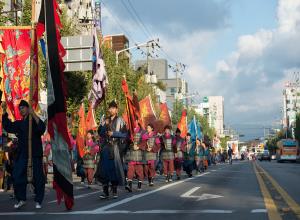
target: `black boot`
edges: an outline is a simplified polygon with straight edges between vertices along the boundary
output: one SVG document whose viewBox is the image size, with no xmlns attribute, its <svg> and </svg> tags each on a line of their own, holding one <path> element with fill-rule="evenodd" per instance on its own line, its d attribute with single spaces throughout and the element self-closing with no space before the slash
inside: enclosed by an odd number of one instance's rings
<svg viewBox="0 0 300 220">
<path fill-rule="evenodd" d="M 129 180 L 128 179 L 127 184 L 125 187 L 126 190 L 128 190 L 128 192 L 132 192 L 132 182 L 133 181 Z"/>
<path fill-rule="evenodd" d="M 115 185 L 113 185 L 112 188 L 113 197 L 114 199 L 118 198 L 117 191 L 117 186 Z"/>
<path fill-rule="evenodd" d="M 173 175 L 169 175 L 169 182 L 172 182 L 173 181 L 172 176 Z"/>
<path fill-rule="evenodd" d="M 102 199 L 108 199 L 109 197 L 109 189 L 108 185 L 103 185 L 103 192 L 99 197 Z"/>
<path fill-rule="evenodd" d="M 165 181 L 167 184 L 169 181 L 169 175 L 167 175 Z"/>
<path fill-rule="evenodd" d="M 138 181 L 138 190 L 141 190 L 142 182 L 140 181 Z"/>
</svg>

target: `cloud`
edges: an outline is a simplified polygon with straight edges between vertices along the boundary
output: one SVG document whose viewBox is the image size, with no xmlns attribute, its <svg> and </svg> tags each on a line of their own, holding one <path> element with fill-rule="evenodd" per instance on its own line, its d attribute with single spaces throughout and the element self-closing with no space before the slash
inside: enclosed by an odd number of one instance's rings
<svg viewBox="0 0 300 220">
<path fill-rule="evenodd" d="M 227 117 L 233 120 L 260 120 L 264 123 L 270 123 L 274 118 L 274 112 L 278 112 L 282 102 L 281 92 L 285 82 L 291 77 L 293 70 L 299 68 L 300 64 L 299 56 L 300 52 L 300 46 L 297 42 L 300 36 L 300 0 L 280 0 L 278 4 L 278 27 L 273 30 L 262 29 L 251 35 L 240 36 L 237 42 L 237 50 L 233 52 L 226 58 L 217 62 L 216 69 L 217 77 L 224 75 L 230 76 L 230 81 L 226 82 L 226 88 L 224 92 L 225 100 L 225 105 L 227 109 Z M 233 102 L 232 94 L 236 94 Z M 233 103 L 237 108 L 231 108 Z"/>
<path fill-rule="evenodd" d="M 223 28 L 228 25 L 228 21 L 230 17 L 230 12 L 229 12 L 231 1 L 219 0 L 191 0 L 187 2 L 185 1 L 163 0 L 142 1 L 138 0 L 123 0 L 119 1 L 104 1 L 105 5 L 113 10 L 118 17 L 125 18 L 137 27 L 141 27 L 136 22 L 137 19 L 129 3 L 131 3 L 141 19 L 152 32 L 158 32 L 170 35 L 177 34 L 175 35 L 180 35 L 185 32 L 190 32 L 190 30 L 202 30 L 209 31 Z"/>
</svg>

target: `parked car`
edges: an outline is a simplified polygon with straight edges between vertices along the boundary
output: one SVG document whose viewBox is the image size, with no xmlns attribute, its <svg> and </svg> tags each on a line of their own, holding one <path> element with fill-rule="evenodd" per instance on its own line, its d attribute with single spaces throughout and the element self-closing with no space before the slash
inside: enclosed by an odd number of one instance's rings
<svg viewBox="0 0 300 220">
<path fill-rule="evenodd" d="M 264 150 L 261 154 L 259 158 L 260 161 L 265 160 L 271 161 L 271 156 L 269 150 Z"/>
</svg>

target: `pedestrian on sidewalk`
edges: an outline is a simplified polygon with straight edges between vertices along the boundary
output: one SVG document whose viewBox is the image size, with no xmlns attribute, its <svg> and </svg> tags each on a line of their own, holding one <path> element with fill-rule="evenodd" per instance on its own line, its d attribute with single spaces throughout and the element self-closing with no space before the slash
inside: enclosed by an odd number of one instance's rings
<svg viewBox="0 0 300 220">
<path fill-rule="evenodd" d="M 181 176 L 181 172 L 183 163 L 183 149 L 184 139 L 180 136 L 181 134 L 181 132 L 179 128 L 178 129 L 177 127 L 175 136 L 173 140 L 173 147 L 175 150 L 175 154 L 174 165 L 176 172 L 177 180 L 180 180 Z"/>
<path fill-rule="evenodd" d="M 43 171 L 43 151 L 41 137 L 45 131 L 45 126 L 44 122 L 40 119 L 25 100 L 22 100 L 19 105 L 19 109 L 22 119 L 17 121 L 13 122 L 9 119 L 6 110 L 6 104 L 3 105 L 3 114 L 2 118 L 3 128 L 9 133 L 13 133 L 17 135 L 18 141 L 18 151 L 17 156 L 15 160 L 13 172 L 14 186 L 14 190 L 17 203 L 13 206 L 17 209 L 25 205 L 26 201 L 27 175 L 28 151 L 29 118 L 30 114 L 32 117 L 32 154 L 33 176 L 33 185 L 35 189 L 35 200 L 37 209 L 41 208 L 41 205 L 44 198 L 45 186 L 45 179 Z"/>
<path fill-rule="evenodd" d="M 193 146 L 193 143 L 191 139 L 191 134 L 189 133 L 187 133 L 186 139 L 184 143 L 183 152 L 184 161 L 183 166 L 183 170 L 187 173 L 188 177 L 192 177 L 192 174 L 194 163 L 195 150 Z"/>
<path fill-rule="evenodd" d="M 208 168 L 208 161 L 210 153 L 209 149 L 205 143 L 203 142 L 200 144 L 203 146 L 204 150 L 203 162 L 204 166 L 204 170 L 207 170 Z"/>
<path fill-rule="evenodd" d="M 143 144 L 145 145 L 145 159 L 144 172 L 145 177 L 148 178 L 149 186 L 153 186 L 154 184 L 153 180 L 156 174 L 155 165 L 155 163 L 157 159 L 157 154 L 159 151 L 161 146 L 159 145 L 161 144 L 159 139 L 154 131 L 154 128 L 152 124 L 148 124 L 147 127 L 147 131 L 142 137 Z"/>
</svg>

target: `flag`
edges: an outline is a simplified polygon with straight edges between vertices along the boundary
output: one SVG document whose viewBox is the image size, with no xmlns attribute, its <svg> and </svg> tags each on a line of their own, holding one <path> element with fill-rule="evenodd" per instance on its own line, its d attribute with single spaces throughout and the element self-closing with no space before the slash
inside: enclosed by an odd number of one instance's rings
<svg viewBox="0 0 300 220">
<path fill-rule="evenodd" d="M 184 138 L 186 137 L 188 131 L 187 124 L 187 112 L 185 108 L 182 112 L 182 115 L 180 120 L 177 126 L 178 130 L 179 128 L 181 132 L 181 137 Z"/>
<path fill-rule="evenodd" d="M 94 114 L 94 109 L 93 109 L 91 104 L 90 103 L 86 119 L 86 129 L 87 131 L 92 130 L 97 130 L 98 125 L 97 125 Z"/>
<path fill-rule="evenodd" d="M 93 108 L 95 109 L 100 102 L 104 99 L 105 95 L 105 91 L 108 83 L 108 79 L 106 74 L 105 65 L 99 45 L 96 28 L 94 28 L 93 31 L 93 68 L 92 73 L 93 71 L 92 82 L 92 87 L 90 92 L 88 96 L 88 98 L 91 103 Z"/>
<path fill-rule="evenodd" d="M 31 32 L 30 28 L 26 28 L 6 29 L 1 30 L 0 26 L 0 42 L 1 46 L 0 53 L 0 58 L 3 74 L 3 83 L 4 87 L 3 89 L 6 102 L 9 110 L 12 114 L 13 118 L 17 120 L 22 119 L 18 108 L 19 102 L 23 99 L 28 101 L 30 93 L 30 75 L 33 74 L 32 79 L 33 79 L 32 86 L 33 97 L 32 104 L 33 109 L 36 109 L 38 104 L 38 65 L 37 44 L 36 37 L 34 37 L 33 45 L 31 45 Z M 32 68 L 31 70 L 30 63 L 31 57 L 32 59 Z M 32 47 L 32 53 L 32 57 L 30 55 Z"/>
<path fill-rule="evenodd" d="M 62 27 L 58 13 L 60 12 L 58 4 L 55 0 L 43 0 L 37 28 L 37 34 L 40 38 L 46 29 L 47 55 L 47 71 L 48 79 L 47 83 L 48 113 L 48 131 L 51 138 L 53 162 L 53 172 L 54 176 L 53 181 L 53 187 L 56 191 L 57 200 L 59 204 L 63 200 L 67 209 L 71 210 L 74 204 L 73 187 L 71 160 L 69 152 L 72 148 L 68 133 L 66 111 L 66 103 L 65 86 L 63 73 L 65 66 L 62 59 L 65 54 L 65 51 L 60 41 L 61 38 L 59 30 Z"/>
<path fill-rule="evenodd" d="M 139 101 L 140 111 L 141 118 L 142 124 L 142 125 L 145 129 L 149 123 L 154 124 L 157 119 L 157 118 L 154 111 L 152 102 L 150 94 L 143 99 Z"/>
<path fill-rule="evenodd" d="M 76 138 L 76 143 L 78 151 L 79 154 L 81 158 L 84 156 L 84 152 L 85 142 L 86 131 L 85 114 L 84 103 L 82 103 L 80 108 L 78 112 L 79 120 L 78 130 Z"/>
<path fill-rule="evenodd" d="M 189 133 L 191 134 L 191 138 L 192 140 L 196 140 L 196 138 L 197 138 L 201 139 L 202 137 L 201 127 L 200 122 L 199 124 L 196 120 L 196 117 L 194 116 L 192 121 L 189 124 Z"/>
<path fill-rule="evenodd" d="M 130 138 L 133 142 L 134 134 L 134 129 L 136 126 L 136 124 L 135 124 L 138 119 L 138 116 L 136 107 L 134 105 L 133 98 L 130 96 L 127 83 L 125 79 L 123 79 L 122 82 L 122 89 L 124 93 L 126 100 L 126 114 L 122 115 L 126 123 L 127 121 L 127 127 L 130 132 Z"/>
<path fill-rule="evenodd" d="M 164 126 L 169 125 L 171 125 L 171 120 L 168 107 L 166 103 L 161 103 L 160 106 L 161 112 L 159 118 L 159 119 L 163 121 Z"/>
</svg>

